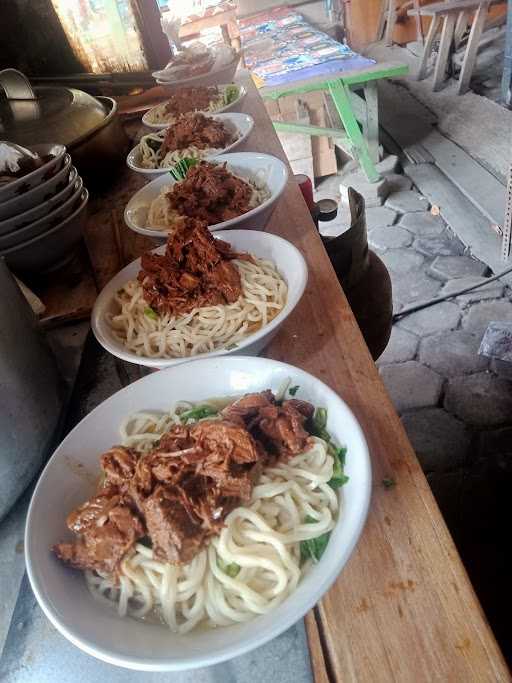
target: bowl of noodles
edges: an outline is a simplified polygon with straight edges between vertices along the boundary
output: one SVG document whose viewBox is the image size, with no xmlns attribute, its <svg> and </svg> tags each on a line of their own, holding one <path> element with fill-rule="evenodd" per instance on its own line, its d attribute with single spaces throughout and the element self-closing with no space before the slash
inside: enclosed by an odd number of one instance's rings
<svg viewBox="0 0 512 683">
<path fill-rule="evenodd" d="M 110 353 L 126 361 L 153 368 L 166 368 L 194 358 L 233 354 L 256 355 L 267 345 L 300 301 L 307 283 L 307 264 L 294 245 L 273 234 L 244 230 L 237 230 L 215 233 L 215 240 L 203 225 L 199 224 L 189 229 L 188 244 L 184 245 L 179 261 L 168 262 L 165 255 L 176 251 L 176 242 L 184 243 L 181 235 L 170 239 L 167 244 L 144 256 L 126 267 L 107 284 L 96 300 L 91 319 L 92 329 L 99 343 Z M 171 296 L 154 296 L 154 292 L 169 285 L 171 275 L 174 280 Z M 227 289 L 216 277 L 216 270 L 221 270 L 229 283 Z M 196 288 L 192 289 L 188 280 L 180 285 L 187 276 L 195 278 Z M 233 285 L 230 275 L 233 270 L 240 280 Z"/>
<path fill-rule="evenodd" d="M 166 127 L 175 122 L 180 115 L 198 111 L 205 114 L 221 113 L 237 107 L 247 92 L 244 86 L 231 83 L 214 86 L 199 86 L 177 87 L 173 89 L 168 100 L 149 109 L 142 117 L 142 123 L 147 127 L 158 130 Z"/>
<path fill-rule="evenodd" d="M 59 632 L 88 654 L 115 665 L 143 671 L 174 671 L 207 666 L 239 656 L 273 639 L 302 618 L 324 595 L 345 565 L 363 529 L 370 499 L 371 471 L 365 436 L 350 409 L 328 386 L 302 370 L 274 360 L 254 357 L 224 357 L 195 361 L 149 375 L 114 394 L 84 418 L 57 448 L 37 483 L 28 512 L 25 535 L 26 564 L 30 583 L 41 608 Z M 159 519 L 175 525 L 174 537 L 159 532 Z M 277 424 L 292 426 L 289 438 L 275 431 Z M 137 478 L 145 472 L 150 475 L 146 489 Z M 221 450 L 219 434 L 225 434 L 224 444 L 239 445 Z M 180 484 L 168 483 L 176 474 Z M 229 481 L 220 470 L 231 472 Z"/>
<path fill-rule="evenodd" d="M 166 128 L 142 136 L 139 143 L 127 156 L 127 165 L 136 172 L 149 176 L 160 175 L 167 172 L 181 159 L 207 159 L 232 150 L 247 139 L 254 125 L 254 120 L 250 115 L 239 113 L 228 113 L 213 115 L 205 115 L 199 112 L 181 115 L 177 122 Z"/>
<path fill-rule="evenodd" d="M 272 155 L 248 152 L 231 152 L 206 160 L 185 160 L 189 165 L 182 179 L 178 180 L 170 173 L 159 176 L 135 193 L 126 206 L 124 213 L 125 223 L 134 231 L 153 238 L 165 239 L 178 228 L 186 217 L 194 218 L 206 221 L 211 231 L 221 230 L 235 227 L 260 230 L 264 228 L 286 186 L 289 171 L 285 163 Z"/>
</svg>

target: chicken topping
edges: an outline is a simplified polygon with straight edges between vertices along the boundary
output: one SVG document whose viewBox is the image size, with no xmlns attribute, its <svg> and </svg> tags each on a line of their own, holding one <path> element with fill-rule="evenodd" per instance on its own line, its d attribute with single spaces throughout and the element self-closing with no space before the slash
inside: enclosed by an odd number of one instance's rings
<svg viewBox="0 0 512 683">
<path fill-rule="evenodd" d="M 226 164 L 216 164 L 206 161 L 202 161 L 190 167 L 184 180 L 174 184 L 171 189 L 166 195 L 170 208 L 185 216 L 193 217 L 206 221 L 208 226 L 240 216 L 250 210 L 250 203 L 254 189 L 245 181 L 235 176 L 226 168 Z"/>
<path fill-rule="evenodd" d="M 254 484 L 258 479 L 265 464 L 275 457 L 289 457 L 306 450 L 310 437 L 304 426 L 313 413 L 313 406 L 303 401 L 291 400 L 277 404 L 271 391 L 256 394 L 248 394 L 229 406 L 215 419 L 204 419 L 190 425 L 176 425 L 163 435 L 152 451 L 142 455 L 131 449 L 118 446 L 112 448 L 100 458 L 105 477 L 104 485 L 96 495 L 69 515 L 67 525 L 78 537 L 76 543 L 60 543 L 52 548 L 59 558 L 75 567 L 114 572 L 127 551 L 144 535 L 149 536 L 155 556 L 173 563 L 186 563 L 193 559 L 211 536 L 220 532 L 226 515 L 237 506 L 250 501 Z"/>
<path fill-rule="evenodd" d="M 207 110 L 211 101 L 216 100 L 219 96 L 219 91 L 217 87 L 213 86 L 209 87 L 201 86 L 195 87 L 180 87 L 175 90 L 165 105 L 165 113 L 177 117 L 183 114 L 200 110 Z"/>
<path fill-rule="evenodd" d="M 142 268 L 137 277 L 143 288 L 145 301 L 155 310 L 161 314 L 168 313 L 172 315 L 184 314 L 197 307 L 233 303 L 241 296 L 242 289 L 239 271 L 231 261 L 238 258 L 250 260 L 250 255 L 232 252 L 229 244 L 213 238 L 204 222 L 188 218 L 168 240 L 165 255 L 147 253 L 143 255 L 141 261 Z"/>
<path fill-rule="evenodd" d="M 167 129 L 160 151 L 162 158 L 169 152 L 183 149 L 193 146 L 199 149 L 217 148 L 222 149 L 226 147 L 234 141 L 234 136 L 226 127 L 222 122 L 198 113 L 191 113 L 180 116 L 176 123 Z"/>
</svg>

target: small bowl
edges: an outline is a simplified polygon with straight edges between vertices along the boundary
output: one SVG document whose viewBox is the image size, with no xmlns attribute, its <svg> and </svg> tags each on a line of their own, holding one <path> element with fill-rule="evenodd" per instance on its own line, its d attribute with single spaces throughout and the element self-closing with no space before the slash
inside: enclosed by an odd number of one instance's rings
<svg viewBox="0 0 512 683">
<path fill-rule="evenodd" d="M 217 67 L 206 73 L 183 78 L 176 78 L 165 69 L 153 72 L 152 75 L 158 84 L 171 87 L 182 86 L 208 86 L 221 84 L 232 81 L 239 63 L 241 56 L 241 52 L 237 52 L 231 61 L 226 64 Z"/>
<path fill-rule="evenodd" d="M 64 155 L 62 168 L 49 179 L 25 193 L 0 204 L 0 221 L 4 221 L 9 218 L 16 216 L 31 209 L 39 206 L 55 196 L 59 192 L 67 187 L 72 166 L 71 162 L 71 158 L 69 154 Z"/>
<path fill-rule="evenodd" d="M 61 169 L 64 162 L 64 156 L 66 152 L 65 146 L 58 144 L 41 144 L 28 147 L 26 148 L 42 156 L 52 154 L 53 158 L 48 161 L 39 168 L 19 178 L 8 183 L 0 188 L 0 203 L 5 202 L 24 194 L 38 185 L 54 176 L 57 171 Z"/>
<path fill-rule="evenodd" d="M 0 222 L 0 235 L 6 235 L 16 230 L 21 229 L 41 219 L 51 212 L 57 207 L 61 205 L 68 199 L 78 186 L 79 177 L 75 167 L 72 165 L 66 187 L 49 199 L 31 209 Z"/>
<path fill-rule="evenodd" d="M 28 512 L 25 533 L 25 553 L 28 576 L 37 601 L 52 624 L 73 644 L 89 654 L 111 664 L 141 671 L 178 671 L 207 666 L 239 656 L 260 646 L 281 634 L 305 615 L 325 594 L 343 569 L 356 545 L 365 524 L 371 494 L 371 469 L 367 445 L 362 430 L 350 409 L 336 393 L 317 378 L 293 366 L 266 358 L 229 356 L 199 360 L 150 374 L 119 391 L 93 410 L 69 433 L 47 464 L 36 486 Z M 327 409 L 327 428 L 337 442 L 347 447 L 345 471 L 350 480 L 338 491 L 342 503 L 341 511 L 321 560 L 302 577 L 295 591 L 273 610 L 244 623 L 213 629 L 200 629 L 182 636 L 174 634 L 162 624 L 120 617 L 114 609 L 92 598 L 82 573 L 64 566 L 49 550 L 52 545 L 70 536 L 65 517 L 94 493 L 100 472 L 99 455 L 119 441 L 119 426 L 126 416 L 141 410 L 165 411 L 177 400 L 199 401 L 214 397 L 233 396 L 270 389 L 277 391 L 286 380 L 299 387 L 297 397 Z"/>
<path fill-rule="evenodd" d="M 217 237 L 230 243 L 235 251 L 249 253 L 259 258 L 273 261 L 277 269 L 288 285 L 288 294 L 286 303 L 282 311 L 266 326 L 237 343 L 236 350 L 221 349 L 211 352 L 183 358 L 150 358 L 137 355 L 131 352 L 115 338 L 105 315 L 113 310 L 113 296 L 128 281 L 136 278 L 140 268 L 140 258 L 133 262 L 120 271 L 105 287 L 97 298 L 92 312 L 91 323 L 93 331 L 99 343 L 109 352 L 120 359 L 146 367 L 162 369 L 200 358 L 229 355 L 257 355 L 271 340 L 299 302 L 306 286 L 308 274 L 306 262 L 296 247 L 282 238 L 272 234 L 246 230 L 235 230 L 216 233 Z M 165 253 L 165 244 L 153 251 L 157 253 Z"/>
<path fill-rule="evenodd" d="M 4 235 L 0 236 L 0 250 L 4 250 L 30 240 L 47 231 L 57 224 L 63 221 L 76 210 L 82 202 L 82 196 L 83 182 L 80 176 L 72 186 L 72 195 L 67 200 L 45 216 L 39 220 L 29 224 L 26 227 L 15 230 Z"/>
<path fill-rule="evenodd" d="M 235 141 L 221 150 L 217 149 L 209 154 L 207 153 L 202 158 L 209 159 L 228 152 L 236 147 L 246 140 L 253 128 L 254 124 L 254 120 L 250 115 L 241 113 L 225 113 L 223 114 L 212 114 L 207 116 L 223 123 L 227 129 L 233 133 L 237 133 L 238 137 Z M 128 154 L 127 161 L 127 165 L 136 172 L 150 177 L 161 175 L 167 173 L 174 164 L 169 166 L 155 169 L 148 169 L 140 166 L 141 156 L 140 143 Z M 167 131 L 172 125 L 166 128 L 152 134 L 157 136 L 163 140 Z"/>
<path fill-rule="evenodd" d="M 87 213 L 88 191 L 84 188 L 82 192 L 82 202 L 75 212 L 57 225 L 42 234 L 14 247 L 0 251 L 0 257 L 4 258 L 9 267 L 17 273 L 44 274 L 56 269 L 68 261 L 72 256 L 76 247 L 82 238 Z"/>
<path fill-rule="evenodd" d="M 236 85 L 239 90 L 239 95 L 237 99 L 230 103 L 214 111 L 200 111 L 204 114 L 219 114 L 233 109 L 239 105 L 239 104 L 245 96 L 247 91 L 244 86 L 236 84 L 223 82 L 225 83 L 216 86 L 223 91 L 230 85 Z M 156 123 L 151 121 L 152 116 L 155 111 L 159 111 L 166 105 L 165 101 L 148 110 L 142 117 L 142 123 L 146 126 L 155 130 L 160 130 L 167 127 L 173 123 L 171 122 L 160 122 Z"/>
<path fill-rule="evenodd" d="M 249 178 L 258 172 L 265 172 L 265 181 L 270 191 L 270 197 L 261 204 L 240 216 L 212 225 L 208 226 L 212 232 L 233 227 L 260 230 L 264 228 L 278 200 L 286 186 L 288 175 L 287 166 L 279 159 L 271 155 L 247 152 L 223 154 L 210 160 L 227 164 L 228 170 L 243 178 Z M 124 212 L 124 218 L 127 225 L 134 231 L 147 236 L 162 239 L 167 239 L 167 231 L 146 227 L 147 214 L 150 203 L 159 195 L 162 188 L 166 186 L 173 186 L 177 181 L 169 174 L 161 175 L 138 191 L 129 201 Z"/>
</svg>

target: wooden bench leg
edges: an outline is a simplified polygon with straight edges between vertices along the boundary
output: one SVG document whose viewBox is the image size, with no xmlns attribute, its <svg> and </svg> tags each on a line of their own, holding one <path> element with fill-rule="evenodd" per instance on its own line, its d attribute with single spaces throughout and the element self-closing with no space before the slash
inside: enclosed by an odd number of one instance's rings
<svg viewBox="0 0 512 683">
<path fill-rule="evenodd" d="M 458 48 L 461 42 L 463 36 L 467 28 L 469 17 L 469 13 L 465 11 L 461 11 L 458 16 L 455 29 L 454 36 L 454 44 L 456 49 Z"/>
<path fill-rule="evenodd" d="M 386 25 L 385 38 L 385 42 L 384 40 L 386 46 L 391 46 L 393 42 L 393 34 L 396 22 L 397 15 L 396 8 L 396 0 L 388 0 L 388 9 Z"/>
<path fill-rule="evenodd" d="M 354 157 L 359 163 L 370 183 L 378 182 L 380 175 L 376 169 L 371 157 L 368 146 L 355 117 L 350 100 L 350 95 L 347 85 L 346 87 L 341 78 L 337 80 L 328 82 L 329 91 L 344 127 L 351 146 L 351 150 Z"/>
<path fill-rule="evenodd" d="M 436 91 L 440 90 L 445 79 L 447 66 L 450 53 L 450 48 L 452 44 L 454 33 L 456 18 L 456 14 L 449 14 L 444 17 L 444 22 L 441 37 L 440 46 L 435 68 L 434 77 L 433 90 Z"/>
<path fill-rule="evenodd" d="M 434 41 L 441 23 L 441 17 L 436 15 L 432 17 L 425 44 L 417 76 L 417 80 L 422 80 L 426 77 L 428 61 L 431 55 Z"/>
<path fill-rule="evenodd" d="M 489 2 L 482 2 L 478 8 L 474 18 L 464 58 L 459 78 L 458 93 L 459 95 L 463 94 L 469 89 L 469 85 L 473 71 L 475 65 L 480 38 L 484 27 L 488 12 Z"/>
<path fill-rule="evenodd" d="M 372 81 L 365 84 L 364 89 L 366 104 L 366 117 L 363 123 L 363 132 L 367 142 L 369 154 L 372 161 L 376 165 L 379 161 L 379 131 L 378 108 L 378 90 L 376 81 Z"/>
</svg>

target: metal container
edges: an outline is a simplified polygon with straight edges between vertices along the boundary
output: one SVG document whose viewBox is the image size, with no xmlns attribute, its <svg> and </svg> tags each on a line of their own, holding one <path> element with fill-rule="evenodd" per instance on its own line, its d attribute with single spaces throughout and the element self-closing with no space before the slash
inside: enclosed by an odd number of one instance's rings
<svg viewBox="0 0 512 683">
<path fill-rule="evenodd" d="M 376 360 L 385 350 L 391 333 L 393 308 L 392 299 L 392 285 L 386 266 L 376 254 L 368 248 L 364 198 L 350 187 L 349 192 L 349 201 L 351 213 L 351 224 L 350 229 L 335 238 L 321 237 L 324 245 L 372 356 Z"/>
<path fill-rule="evenodd" d="M 8 269 L 4 261 L 0 259 L 0 388 L 1 395 L 0 430 L 2 437 L 0 441 L 0 521 L 40 469 L 49 452 L 62 408 L 63 387 L 54 358 L 38 332 L 35 316 Z"/>
<path fill-rule="evenodd" d="M 118 164 L 124 164 L 129 144 L 129 140 L 121 124 L 117 111 L 117 103 L 110 97 L 94 97 L 82 91 L 72 88 L 44 86 L 32 87 L 26 77 L 15 69 L 0 70 L 0 94 L 3 87 L 6 96 L 0 98 L 0 137 L 25 146 L 48 142 L 65 144 L 72 156 L 74 162 L 87 185 L 97 184 L 111 177 L 112 172 Z"/>
</svg>

